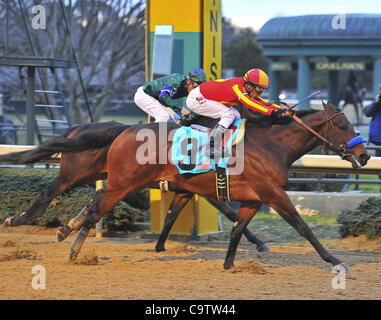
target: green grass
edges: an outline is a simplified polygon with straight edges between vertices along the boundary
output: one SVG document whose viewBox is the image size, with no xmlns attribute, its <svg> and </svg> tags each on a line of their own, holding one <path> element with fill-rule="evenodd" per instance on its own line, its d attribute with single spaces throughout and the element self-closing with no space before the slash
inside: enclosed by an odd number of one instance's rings
<svg viewBox="0 0 381 320">
<path fill-rule="evenodd" d="M 283 218 L 276 214 L 258 213 L 249 224 L 248 228 L 254 233 L 256 237 L 267 243 L 274 243 L 278 244 L 285 243 L 293 243 L 306 242 L 304 238 L 299 235 Z M 340 238 L 339 231 L 339 226 L 335 218 L 330 217 L 310 216 L 302 216 L 303 219 L 311 229 L 318 239 L 325 239 Z M 232 224 L 226 217 L 222 215 L 221 220 L 224 233 L 224 239 L 228 241 L 232 228 Z"/>
<path fill-rule="evenodd" d="M 377 185 L 373 184 L 366 185 L 368 184 L 360 184 L 358 187 L 358 189 L 365 193 L 380 193 L 381 191 L 381 184 Z M 359 175 L 359 179 L 366 179 L 373 180 L 377 180 L 379 179 L 378 175 Z M 347 191 L 355 190 L 356 186 L 355 184 L 351 184 L 348 188 Z"/>
</svg>

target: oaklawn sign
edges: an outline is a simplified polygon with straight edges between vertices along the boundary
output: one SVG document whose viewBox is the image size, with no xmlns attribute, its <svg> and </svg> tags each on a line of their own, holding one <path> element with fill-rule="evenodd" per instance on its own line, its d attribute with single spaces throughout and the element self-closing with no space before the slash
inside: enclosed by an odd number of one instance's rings
<svg viewBox="0 0 381 320">
<path fill-rule="evenodd" d="M 318 62 L 314 64 L 314 69 L 317 70 L 324 70 L 331 71 L 329 70 L 336 71 L 365 71 L 366 69 L 366 64 L 363 62 Z"/>
<path fill-rule="evenodd" d="M 366 71 L 366 62 L 346 62 L 318 62 L 310 64 L 310 69 L 318 71 Z M 270 63 L 270 70 L 275 71 L 289 71 L 293 70 L 297 67 L 296 63 L 287 62 L 283 61 L 274 61 Z"/>
</svg>

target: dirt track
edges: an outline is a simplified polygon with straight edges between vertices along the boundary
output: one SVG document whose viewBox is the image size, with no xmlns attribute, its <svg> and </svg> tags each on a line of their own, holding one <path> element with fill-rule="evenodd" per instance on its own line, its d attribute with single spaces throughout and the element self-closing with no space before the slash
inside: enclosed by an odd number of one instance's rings
<svg viewBox="0 0 381 320">
<path fill-rule="evenodd" d="M 263 299 L 381 299 L 381 274 L 380 239 L 371 243 L 375 251 L 371 252 L 342 250 L 331 250 L 335 255 L 346 262 L 350 269 L 346 276 L 345 289 L 332 289 L 332 280 L 335 275 L 331 271 L 331 266 L 320 259 L 313 249 L 284 246 L 270 246 L 272 253 L 258 253 L 252 245 L 241 244 L 236 259 L 235 268 L 225 271 L 222 266 L 228 244 L 190 242 L 186 243 L 167 241 L 167 252 L 155 253 L 152 240 L 127 238 L 122 241 L 91 238 L 87 239 L 80 255 L 76 262 L 70 262 L 68 258 L 71 244 L 75 237 L 70 237 L 62 243 L 56 243 L 54 230 L 47 231 L 43 234 L 30 234 L 36 230 L 30 227 L 6 229 L 0 226 L 0 271 L 2 278 L 0 285 L 0 299 L 7 299 L 165 299 L 204 299 L 208 300 L 231 299 L 244 300 Z M 43 266 L 46 271 L 46 289 L 34 290 L 31 285 L 33 277 L 32 268 L 37 265 Z M 365 248 L 367 243 L 362 239 L 356 239 L 352 244 L 353 249 Z M 348 248 L 350 242 L 344 240 L 337 243 L 339 247 Z"/>
</svg>

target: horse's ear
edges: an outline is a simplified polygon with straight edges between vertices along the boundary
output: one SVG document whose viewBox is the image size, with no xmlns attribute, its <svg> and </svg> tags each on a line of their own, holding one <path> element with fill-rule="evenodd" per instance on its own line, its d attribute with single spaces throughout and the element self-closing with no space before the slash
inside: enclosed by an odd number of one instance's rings
<svg viewBox="0 0 381 320">
<path fill-rule="evenodd" d="M 332 105 L 328 100 L 326 105 L 323 101 L 322 103 L 323 103 L 324 110 L 329 113 L 332 114 L 336 113 L 336 107 L 333 105 Z"/>
<path fill-rule="evenodd" d="M 324 102 L 323 100 L 322 103 L 325 111 L 329 112 L 328 107 L 329 106 L 325 103 Z"/>
</svg>

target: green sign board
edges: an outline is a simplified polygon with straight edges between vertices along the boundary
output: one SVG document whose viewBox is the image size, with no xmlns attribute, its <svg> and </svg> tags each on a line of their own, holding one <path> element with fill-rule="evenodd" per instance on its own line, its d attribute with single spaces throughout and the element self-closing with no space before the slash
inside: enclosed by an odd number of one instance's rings
<svg viewBox="0 0 381 320">
<path fill-rule="evenodd" d="M 315 63 L 314 68 L 316 70 L 324 70 L 331 71 L 329 70 L 342 71 L 364 71 L 366 70 L 366 66 L 364 62 L 319 62 Z"/>
<path fill-rule="evenodd" d="M 279 62 L 275 61 L 270 63 L 270 69 L 274 71 L 290 71 L 292 70 L 292 66 L 291 62 Z"/>
</svg>

